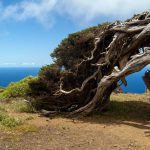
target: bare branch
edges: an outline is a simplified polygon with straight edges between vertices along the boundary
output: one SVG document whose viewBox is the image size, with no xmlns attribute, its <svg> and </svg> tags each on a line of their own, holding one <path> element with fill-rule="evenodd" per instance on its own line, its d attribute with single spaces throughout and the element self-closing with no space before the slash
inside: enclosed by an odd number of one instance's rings
<svg viewBox="0 0 150 150">
<path fill-rule="evenodd" d="M 60 87 L 60 91 L 59 89 L 60 92 L 65 94 L 69 94 L 76 91 L 80 92 L 83 91 L 83 90 L 86 85 L 91 79 L 95 78 L 95 77 L 98 73 L 100 69 L 99 67 L 98 70 L 94 73 L 92 74 L 94 75 L 92 75 L 85 80 L 84 81 L 82 84 L 81 88 L 77 88 L 73 89 L 70 91 L 66 91 L 62 89 L 63 84 L 61 81 Z"/>
</svg>

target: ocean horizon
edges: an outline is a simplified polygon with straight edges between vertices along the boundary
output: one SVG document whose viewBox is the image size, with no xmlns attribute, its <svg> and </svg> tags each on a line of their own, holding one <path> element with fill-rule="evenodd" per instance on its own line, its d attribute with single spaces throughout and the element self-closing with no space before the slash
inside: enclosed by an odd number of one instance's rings
<svg viewBox="0 0 150 150">
<path fill-rule="evenodd" d="M 7 87 L 10 83 L 19 81 L 20 80 L 28 76 L 37 76 L 40 69 L 40 67 L 5 67 L 0 67 L 0 86 L 3 87 Z M 138 94 L 145 93 L 146 91 L 146 87 L 142 78 L 143 77 L 145 73 L 148 68 L 145 68 L 139 72 L 133 74 L 127 77 L 126 78 L 128 82 L 128 86 L 127 87 L 123 86 L 122 87 L 124 93 L 140 93 Z"/>
<path fill-rule="evenodd" d="M 10 83 L 19 81 L 20 80 L 28 76 L 37 76 L 40 69 L 40 67 L 0 67 L 0 86 L 3 87 L 7 87 Z"/>
</svg>

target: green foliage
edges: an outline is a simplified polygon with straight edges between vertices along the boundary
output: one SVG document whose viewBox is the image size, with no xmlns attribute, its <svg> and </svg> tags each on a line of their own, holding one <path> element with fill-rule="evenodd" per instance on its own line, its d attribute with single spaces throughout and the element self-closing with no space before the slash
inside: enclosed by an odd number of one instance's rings
<svg viewBox="0 0 150 150">
<path fill-rule="evenodd" d="M 28 96 L 30 97 L 30 101 L 34 107 L 34 108 L 39 109 L 48 109 L 49 107 L 49 102 L 51 101 L 55 101 L 54 96 L 53 94 L 58 90 L 59 86 L 59 82 L 61 73 L 60 69 L 57 65 L 53 64 L 52 64 L 44 67 L 40 70 L 39 75 L 37 80 L 33 80 L 33 81 L 29 83 L 29 86 L 31 90 L 32 91 L 28 92 Z"/>
<path fill-rule="evenodd" d="M 22 121 L 20 119 L 13 117 L 7 115 L 3 113 L 0 113 L 0 124 L 6 127 L 13 128 L 11 127 L 15 127 L 22 124 Z"/>
<path fill-rule="evenodd" d="M 9 84 L 9 85 L 4 91 L 0 93 L 0 98 L 11 98 L 20 97 L 24 97 L 26 96 L 28 92 L 30 92 L 29 84 L 32 80 L 33 81 L 37 80 L 37 77 L 33 77 L 31 76 L 26 78 L 25 78 L 21 80 L 18 82 Z"/>
<path fill-rule="evenodd" d="M 79 63 L 81 59 L 82 59 L 86 56 L 88 56 L 90 55 L 90 51 L 94 48 L 94 44 L 93 44 L 95 37 L 99 35 L 106 27 L 109 23 L 105 23 L 100 25 L 92 27 L 91 27 L 85 30 L 71 34 L 61 42 L 51 55 L 54 60 L 54 61 L 58 66 L 63 67 L 68 70 L 71 69 L 71 70 L 75 68 L 73 67 L 76 67 L 77 63 Z"/>
<path fill-rule="evenodd" d="M 58 66 L 54 64 L 49 65 L 45 66 L 42 68 L 41 69 L 39 73 L 39 78 L 42 80 L 49 81 L 53 80 L 54 82 L 58 81 L 59 78 L 58 78 L 60 75 L 60 70 Z"/>
<path fill-rule="evenodd" d="M 52 94 L 56 89 L 58 82 L 60 78 L 60 70 L 58 66 L 57 65 L 51 64 L 52 65 L 48 65 L 42 68 L 39 73 L 39 77 L 38 80 L 31 80 L 33 81 L 29 83 L 29 84 L 31 91 L 29 94 L 30 95 L 38 95 L 36 96 L 41 95 Z"/>
</svg>

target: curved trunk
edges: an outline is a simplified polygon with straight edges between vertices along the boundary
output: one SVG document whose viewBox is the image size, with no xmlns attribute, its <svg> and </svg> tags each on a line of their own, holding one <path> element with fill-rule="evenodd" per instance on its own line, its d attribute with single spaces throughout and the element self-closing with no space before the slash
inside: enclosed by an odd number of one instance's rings
<svg viewBox="0 0 150 150">
<path fill-rule="evenodd" d="M 60 83 L 59 90 L 54 94 L 57 98 L 56 101 L 59 106 L 64 105 L 65 109 L 70 115 L 79 114 L 86 115 L 96 110 L 101 110 L 106 107 L 110 100 L 110 96 L 112 92 L 117 86 L 117 82 L 120 80 L 127 86 L 127 80 L 126 82 L 125 77 L 135 72 L 139 71 L 147 65 L 150 64 L 150 20 L 149 15 L 150 17 L 150 12 L 148 11 L 141 14 L 135 16 L 129 20 L 125 22 L 116 22 L 110 25 L 108 25 L 106 29 L 102 32 L 98 38 L 95 38 L 94 48 L 91 52 L 91 54 L 88 58 L 81 61 L 77 66 L 76 70 L 76 74 L 72 71 L 76 76 L 75 85 L 79 85 L 82 81 L 81 87 L 72 88 L 70 91 L 64 90 L 67 89 L 64 78 L 65 77 L 61 78 Z M 74 109 L 69 109 L 75 105 Z M 70 114 L 69 110 L 73 111 Z M 61 98 L 61 104 L 59 102 Z M 61 112 L 61 109 L 58 110 Z"/>
</svg>

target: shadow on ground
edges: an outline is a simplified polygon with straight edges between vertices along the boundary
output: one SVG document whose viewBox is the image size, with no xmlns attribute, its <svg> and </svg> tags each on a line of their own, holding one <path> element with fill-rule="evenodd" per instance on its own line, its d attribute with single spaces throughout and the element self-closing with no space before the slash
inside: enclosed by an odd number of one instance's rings
<svg viewBox="0 0 150 150">
<path fill-rule="evenodd" d="M 120 102 L 116 101 L 111 101 L 110 105 L 108 107 L 105 111 L 95 113 L 90 116 L 86 117 L 78 117 L 77 119 L 84 122 L 95 123 L 100 123 L 108 125 L 117 125 L 122 124 L 135 127 L 141 129 L 143 129 L 148 130 L 144 133 L 148 136 L 150 136 L 150 103 L 146 102 L 136 101 L 124 101 Z"/>
</svg>

